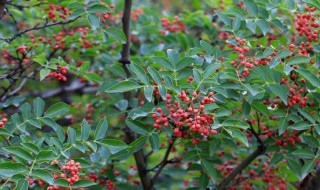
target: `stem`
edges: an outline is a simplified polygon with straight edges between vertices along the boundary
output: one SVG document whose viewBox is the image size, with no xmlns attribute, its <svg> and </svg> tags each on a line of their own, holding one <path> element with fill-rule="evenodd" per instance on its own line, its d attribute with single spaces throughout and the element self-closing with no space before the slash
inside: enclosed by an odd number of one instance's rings
<svg viewBox="0 0 320 190">
<path fill-rule="evenodd" d="M 132 0 L 125 0 L 124 10 L 122 19 L 123 25 L 123 31 L 126 37 L 126 43 L 122 45 L 121 57 L 119 61 L 122 65 L 125 71 L 128 79 L 132 76 L 126 65 L 131 63 L 130 58 L 130 16 L 131 12 Z M 153 188 L 153 184 L 151 179 L 147 171 L 147 164 L 142 149 L 134 153 L 134 157 L 137 165 L 139 175 L 143 188 L 144 189 L 148 190 L 152 190 Z M 131 143 L 135 141 L 136 137 L 133 131 L 127 126 L 125 126 L 124 131 L 126 135 L 126 141 L 127 143 Z M 129 102 L 131 98 L 131 92 L 125 92 L 124 95 L 125 99 Z M 131 109 L 132 108 L 128 107 L 127 111 Z M 128 116 L 127 113 L 126 111 L 126 116 Z"/>
<path fill-rule="evenodd" d="M 174 143 L 173 141 L 167 148 L 165 155 L 159 166 L 159 168 L 152 178 L 153 184 L 156 181 L 161 172 L 165 166 L 165 165 L 169 163 L 168 158 L 173 147 Z"/>
<path fill-rule="evenodd" d="M 240 163 L 237 167 L 233 169 L 233 171 L 222 180 L 218 186 L 218 190 L 224 190 L 230 182 L 231 181 L 239 174 L 257 157 L 265 152 L 265 147 L 261 146 L 257 146 L 259 147 L 250 155 Z"/>
</svg>

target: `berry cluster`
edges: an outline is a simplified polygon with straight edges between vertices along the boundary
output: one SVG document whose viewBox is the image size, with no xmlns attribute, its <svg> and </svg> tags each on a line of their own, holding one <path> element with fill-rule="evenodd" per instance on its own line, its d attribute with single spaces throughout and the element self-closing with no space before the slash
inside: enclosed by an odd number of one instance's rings
<svg viewBox="0 0 320 190">
<path fill-rule="evenodd" d="M 138 22 L 138 15 L 139 15 L 144 13 L 144 10 L 140 8 L 136 8 L 138 9 L 133 10 L 131 14 L 131 16 L 134 22 Z"/>
<path fill-rule="evenodd" d="M 29 46 L 18 46 L 16 50 L 20 53 L 24 55 L 25 54 L 30 50 L 31 50 L 31 47 Z"/>
<path fill-rule="evenodd" d="M 172 22 L 168 19 L 164 18 L 161 19 L 162 26 L 164 27 L 164 30 L 161 30 L 160 33 L 164 35 L 165 35 L 166 31 L 174 33 L 175 32 L 182 32 L 186 30 L 186 25 L 180 20 L 178 16 L 175 16 L 173 21 Z"/>
<path fill-rule="evenodd" d="M 308 12 L 304 14 L 297 14 L 296 16 L 297 20 L 296 24 L 297 23 L 296 27 L 295 27 L 298 32 L 299 36 L 305 36 L 309 42 L 315 41 L 313 42 L 318 42 L 318 33 L 319 23 L 317 23 L 317 20 L 319 20 L 319 15 L 315 14 L 313 14 L 311 13 L 316 11 L 316 9 L 315 7 L 309 8 L 307 5 L 304 10 Z"/>
<path fill-rule="evenodd" d="M 204 109 L 206 104 L 213 103 L 216 101 L 213 97 L 213 93 L 211 92 L 206 96 L 201 97 L 197 92 L 193 92 L 191 97 L 187 92 L 183 91 L 178 96 L 183 103 L 182 107 L 178 101 L 171 102 L 171 94 L 168 94 L 165 101 L 167 110 L 162 110 L 162 108 L 157 108 L 157 114 L 153 114 L 152 116 L 155 122 L 153 127 L 161 131 L 162 126 L 167 127 L 171 124 L 174 126 L 174 136 L 179 137 L 188 138 L 190 133 L 196 133 L 200 134 L 204 136 L 208 136 L 211 134 L 217 134 L 217 131 L 210 128 L 215 118 L 211 114 L 205 113 Z M 194 141 L 194 143 L 198 143 L 198 141 Z"/>
<path fill-rule="evenodd" d="M 48 10 L 49 10 L 48 13 L 48 18 L 54 23 L 58 22 L 57 21 L 57 15 L 60 18 L 65 20 L 67 16 L 72 14 L 66 7 L 55 5 L 57 4 L 50 3 Z"/>
<path fill-rule="evenodd" d="M 72 186 L 74 182 L 78 181 L 80 179 L 79 176 L 79 170 L 82 168 L 79 162 L 76 162 L 75 164 L 74 160 L 70 160 L 65 166 L 62 166 L 62 170 L 66 171 L 65 172 L 60 174 L 60 178 L 64 178 L 67 179 L 67 180 L 71 186 Z"/>
<path fill-rule="evenodd" d="M 0 121 L 0 128 L 4 128 L 5 127 L 5 123 L 9 122 L 8 121 L 7 116 L 7 114 L 0 114 L 0 119 L 2 116 L 2 119 Z"/>
<path fill-rule="evenodd" d="M 288 142 L 289 143 L 293 146 L 296 146 L 296 142 L 300 142 L 303 140 L 299 137 L 298 137 L 294 134 L 293 133 L 290 135 L 286 134 L 289 132 L 287 131 L 286 131 L 282 134 L 281 139 L 284 139 L 282 140 L 279 139 L 274 143 L 279 146 L 284 146 L 284 147 L 288 146 Z"/>
<path fill-rule="evenodd" d="M 254 66 L 254 60 L 250 60 L 250 62 L 245 54 L 245 53 L 250 51 L 250 48 L 246 46 L 243 45 L 247 42 L 246 39 L 242 39 L 242 41 L 240 38 L 236 38 L 237 44 L 238 45 L 234 47 L 234 50 L 239 53 L 238 59 L 231 61 L 231 65 L 236 66 L 237 73 L 238 71 L 239 73 L 238 69 L 240 65 L 243 66 L 244 66 L 243 75 L 245 77 L 247 77 L 250 73 L 249 69 L 248 68 L 252 69 Z"/>
<path fill-rule="evenodd" d="M 59 68 L 55 71 L 50 73 L 45 77 L 48 78 L 56 78 L 57 80 L 66 82 L 67 80 L 67 78 L 63 75 L 67 74 L 67 68 L 65 67 L 61 67 Z"/>
</svg>

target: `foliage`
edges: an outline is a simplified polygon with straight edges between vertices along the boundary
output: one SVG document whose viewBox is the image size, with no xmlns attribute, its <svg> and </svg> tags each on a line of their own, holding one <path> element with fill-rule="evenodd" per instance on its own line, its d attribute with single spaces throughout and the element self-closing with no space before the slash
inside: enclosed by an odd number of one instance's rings
<svg viewBox="0 0 320 190">
<path fill-rule="evenodd" d="M 302 189 L 314 178 L 320 178 L 317 172 L 320 129 L 319 105 L 320 101 L 320 47 L 318 39 L 320 2 L 316 0 L 305 0 L 299 4 L 292 0 L 280 1 L 263 0 L 222 1 L 159 1 L 138 3 L 130 0 L 122 1 L 40 1 L 32 0 L 25 3 L 18 1 L 8 1 L 0 8 L 7 11 L 0 25 L 1 54 L 0 75 L 0 134 L 2 138 L 0 153 L 0 189 L 76 189 L 80 188 L 97 189 L 246 189 Z"/>
</svg>

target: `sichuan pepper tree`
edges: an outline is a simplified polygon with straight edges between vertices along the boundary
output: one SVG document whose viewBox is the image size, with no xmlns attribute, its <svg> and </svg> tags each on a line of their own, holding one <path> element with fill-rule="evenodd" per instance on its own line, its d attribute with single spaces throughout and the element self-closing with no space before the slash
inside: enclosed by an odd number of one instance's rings
<svg viewBox="0 0 320 190">
<path fill-rule="evenodd" d="M 19 1 L 0 0 L 1 33 L 0 96 L 0 133 L 1 137 L 0 162 L 0 189 L 135 189 L 281 189 L 316 189 L 319 185 L 320 171 L 318 167 L 320 126 L 319 109 L 320 94 L 319 19 L 320 2 L 316 0 L 307 0 L 297 3 L 291 0 L 281 1 L 264 0 L 220 1 L 126 1 L 41 1 L 31 0 L 23 3 Z"/>
</svg>

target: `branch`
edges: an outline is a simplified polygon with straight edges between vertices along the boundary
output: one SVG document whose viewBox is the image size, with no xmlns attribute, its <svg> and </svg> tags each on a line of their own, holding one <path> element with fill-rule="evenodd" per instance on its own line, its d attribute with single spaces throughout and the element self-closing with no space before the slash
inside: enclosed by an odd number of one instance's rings
<svg viewBox="0 0 320 190">
<path fill-rule="evenodd" d="M 49 24 L 47 20 L 46 23 L 41 26 L 39 25 L 41 24 L 38 24 L 33 27 L 22 31 L 14 35 L 13 37 L 9 38 L 1 38 L 0 36 L 0 40 L 2 40 L 8 43 L 10 43 L 18 37 L 20 37 L 24 34 L 30 31 L 38 30 L 46 28 L 53 26 L 60 25 L 65 25 L 73 22 L 79 18 L 81 17 L 77 17 L 77 18 L 63 22 L 62 21 L 54 23 Z M 1 5 L 0 7 L 1 9 Z"/>
<path fill-rule="evenodd" d="M 38 3 L 33 5 L 18 5 L 11 3 L 7 2 L 6 4 L 16 8 L 20 10 L 23 10 L 25 8 L 30 8 L 43 5 L 45 4 L 49 4 L 45 2 L 42 3 Z"/>
<path fill-rule="evenodd" d="M 172 162 L 168 160 L 168 158 L 173 147 L 174 143 L 175 138 L 174 140 L 173 138 L 173 142 L 168 146 L 164 157 L 160 164 L 155 167 L 156 168 L 158 168 L 159 166 L 159 168 L 152 178 L 153 183 L 155 182 L 165 166 L 169 163 Z"/>
<path fill-rule="evenodd" d="M 126 44 L 123 44 L 121 53 L 121 57 L 119 61 L 122 65 L 126 73 L 128 79 L 131 75 L 131 74 L 126 66 L 128 64 L 130 64 L 130 16 L 131 12 L 132 0 L 126 0 L 125 2 L 123 15 L 122 19 L 123 27 L 123 31 L 126 37 Z M 142 149 L 134 153 L 134 157 L 137 165 L 139 176 L 144 190 L 152 190 L 153 188 L 153 184 L 151 179 L 147 171 L 147 164 Z M 125 126 L 124 131 L 126 135 L 126 140 L 129 144 L 130 143 L 134 142 L 136 139 L 136 137 L 132 130 L 127 126 Z M 124 92 L 124 96 L 126 100 L 130 101 L 132 93 L 128 92 Z M 127 111 L 131 109 L 132 108 L 128 107 Z M 127 113 L 126 111 L 126 115 L 127 117 Z"/>
<path fill-rule="evenodd" d="M 237 167 L 233 169 L 233 171 L 229 174 L 222 180 L 218 186 L 218 190 L 224 190 L 230 182 L 231 181 L 239 174 L 257 157 L 265 152 L 265 147 L 259 146 L 258 147 L 251 155 L 250 155 L 240 163 Z"/>
<path fill-rule="evenodd" d="M 260 145 L 261 146 L 265 149 L 266 148 L 264 144 L 264 143 L 259 136 L 260 135 L 256 133 L 253 127 L 251 122 L 249 121 L 246 122 L 250 125 L 250 130 L 256 138 L 258 142 Z"/>
<path fill-rule="evenodd" d="M 6 0 L 0 0 L 0 19 L 2 19 L 6 13 L 5 6 L 6 4 Z"/>
</svg>

